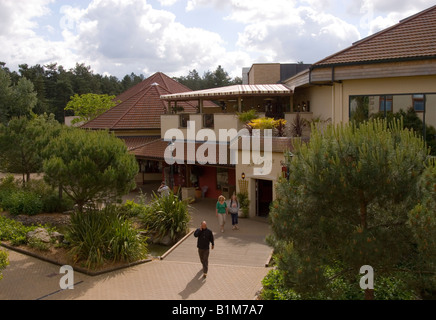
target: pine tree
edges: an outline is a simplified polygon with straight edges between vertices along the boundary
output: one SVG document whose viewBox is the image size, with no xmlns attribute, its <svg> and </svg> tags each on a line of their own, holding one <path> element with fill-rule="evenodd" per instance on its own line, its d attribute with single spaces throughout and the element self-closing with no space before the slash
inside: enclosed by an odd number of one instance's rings
<svg viewBox="0 0 436 320">
<path fill-rule="evenodd" d="M 405 269 L 413 273 L 421 267 L 415 263 L 418 255 L 409 222 L 408 212 L 416 205 L 415 187 L 424 169 L 424 163 L 428 155 L 424 142 L 411 131 L 402 129 L 400 121 L 389 127 L 385 120 L 373 120 L 356 126 L 352 124 L 347 125 L 329 126 L 323 133 L 313 128 L 310 143 L 296 146 L 294 158 L 288 157 L 289 180 L 281 179 L 277 187 L 277 200 L 273 203 L 271 213 L 272 235 L 268 240 L 275 250 L 278 267 L 283 273 L 287 284 L 304 297 L 313 297 L 323 291 L 328 298 L 336 295 L 329 286 L 332 280 L 341 277 L 351 285 L 359 285 L 358 277 L 360 268 L 367 264 L 374 268 L 376 275 L 393 275 Z M 375 293 L 369 290 L 365 293 L 370 297 Z"/>
</svg>

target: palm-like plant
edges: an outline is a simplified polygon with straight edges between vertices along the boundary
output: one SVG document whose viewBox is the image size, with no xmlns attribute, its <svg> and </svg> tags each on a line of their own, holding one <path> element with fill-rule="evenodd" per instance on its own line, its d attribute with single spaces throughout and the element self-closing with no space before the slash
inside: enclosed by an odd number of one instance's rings
<svg viewBox="0 0 436 320">
<path fill-rule="evenodd" d="M 168 235 L 172 241 L 176 241 L 180 237 L 186 234 L 188 229 L 188 225 L 191 219 L 188 208 L 190 208 L 186 202 L 180 200 L 178 196 L 172 192 L 166 196 L 160 196 L 153 192 L 151 204 L 147 208 L 142 216 L 142 219 L 147 229 L 155 232 L 156 238 L 160 239 Z"/>
</svg>

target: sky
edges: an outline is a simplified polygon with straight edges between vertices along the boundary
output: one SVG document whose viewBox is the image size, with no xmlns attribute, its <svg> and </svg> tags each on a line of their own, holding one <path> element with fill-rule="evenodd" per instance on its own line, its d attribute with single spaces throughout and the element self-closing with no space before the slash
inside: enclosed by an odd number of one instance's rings
<svg viewBox="0 0 436 320">
<path fill-rule="evenodd" d="M 233 77 L 242 76 L 242 67 L 249 67 L 254 63 L 314 63 L 351 45 L 359 40 L 394 24 L 405 18 L 434 5 L 434 0 L 212 0 L 76 0 L 70 1 L 48 0 L 0 0 L 0 59 L 9 69 L 18 71 L 18 65 L 25 63 L 31 66 L 38 64 L 58 63 L 68 69 L 80 63 L 90 66 L 94 73 L 116 76 L 120 79 L 129 73 L 142 74 L 146 77 L 160 71 L 170 76 L 185 76 L 194 68 L 201 75 L 208 70 L 213 71 L 220 65 Z"/>
</svg>

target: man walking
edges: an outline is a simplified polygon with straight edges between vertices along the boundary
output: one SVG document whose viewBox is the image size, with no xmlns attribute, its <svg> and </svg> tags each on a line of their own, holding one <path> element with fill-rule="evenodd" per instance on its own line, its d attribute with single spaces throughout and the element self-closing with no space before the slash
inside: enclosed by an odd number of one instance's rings
<svg viewBox="0 0 436 320">
<path fill-rule="evenodd" d="M 202 221 L 200 228 L 197 229 L 194 234 L 195 237 L 198 238 L 197 242 L 197 246 L 200 259 L 203 266 L 203 277 L 206 278 L 207 276 L 208 269 L 209 247 L 209 243 L 212 245 L 211 248 L 214 249 L 214 237 L 212 231 L 208 229 L 206 221 Z"/>
</svg>

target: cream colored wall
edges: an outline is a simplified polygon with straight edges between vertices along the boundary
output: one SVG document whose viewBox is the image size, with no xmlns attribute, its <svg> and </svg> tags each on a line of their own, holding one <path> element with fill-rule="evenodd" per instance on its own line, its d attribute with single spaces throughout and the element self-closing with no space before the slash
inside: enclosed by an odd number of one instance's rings
<svg viewBox="0 0 436 320">
<path fill-rule="evenodd" d="M 272 170 L 270 174 L 261 176 L 259 175 L 255 175 L 253 169 L 256 167 L 262 167 L 254 165 L 256 159 L 250 164 L 242 164 L 242 151 L 239 151 L 239 162 L 236 166 L 237 193 L 240 192 L 238 180 L 241 179 L 242 173 L 245 173 L 246 179 L 244 180 L 248 181 L 248 190 L 250 202 L 250 209 L 249 211 L 250 217 L 254 217 L 256 214 L 256 201 L 255 180 L 269 180 L 273 182 L 273 199 L 277 198 L 276 197 L 276 184 L 278 180 L 282 173 L 282 168 L 281 161 L 284 161 L 284 157 L 283 153 L 272 152 Z"/>
<path fill-rule="evenodd" d="M 436 93 L 436 76 L 420 76 L 418 77 L 386 78 L 380 79 L 351 80 L 347 80 L 340 84 L 335 84 L 336 104 L 335 109 L 336 113 L 334 117 L 335 123 L 345 122 L 349 122 L 349 97 L 356 95 L 371 95 L 402 94 L 425 93 Z M 433 113 L 430 110 L 430 116 L 427 116 L 429 121 Z M 404 106 L 412 104 L 404 101 Z M 426 103 L 430 106 L 430 102 Z"/>
<path fill-rule="evenodd" d="M 315 118 L 320 116 L 322 120 L 327 120 L 332 117 L 332 103 L 333 91 L 331 86 L 316 86 L 318 87 L 296 88 L 295 90 L 293 102 L 294 110 L 299 103 L 310 101 L 310 110 Z"/>
<path fill-rule="evenodd" d="M 225 114 L 222 113 L 214 115 L 214 128 L 209 128 L 214 132 L 216 139 L 219 139 L 219 130 L 223 129 L 224 130 L 236 129 L 238 131 L 243 128 L 243 124 L 239 121 L 236 114 Z M 170 129 L 177 129 L 182 132 L 185 139 L 193 140 L 194 138 L 187 136 L 188 132 L 188 128 L 179 128 L 179 115 L 161 115 L 161 137 L 164 138 L 166 132 Z M 203 124 L 203 114 L 190 114 L 190 121 L 195 121 L 195 135 L 196 137 L 199 130 L 204 129 Z"/>
<path fill-rule="evenodd" d="M 286 127 L 290 129 L 296 118 L 297 114 L 298 113 L 285 113 L 285 119 L 287 122 L 287 123 Z M 301 118 L 306 120 L 310 122 L 313 118 L 313 113 L 311 112 L 301 112 L 299 113 Z M 306 126 L 303 130 L 303 137 L 309 137 L 310 135 L 311 130 L 310 126 Z"/>
<path fill-rule="evenodd" d="M 162 115 L 161 118 L 161 137 L 164 138 L 167 131 L 171 129 L 179 129 L 179 116 L 177 115 Z M 182 131 L 184 134 L 185 137 L 186 135 L 186 129 L 182 129 Z"/>
<path fill-rule="evenodd" d="M 436 128 L 436 94 L 432 95 L 427 95 L 426 108 L 426 124 L 431 125 Z"/>
<path fill-rule="evenodd" d="M 350 96 L 367 95 L 386 95 L 422 93 L 436 93 L 436 76 L 418 76 L 414 77 L 388 78 L 353 80 L 345 80 L 341 83 L 335 83 L 331 86 L 314 86 L 306 88 L 295 88 L 294 105 L 300 101 L 310 101 L 311 109 L 314 118 L 321 116 L 324 120 L 331 118 L 335 124 L 349 121 L 349 106 Z M 427 101 L 427 109 L 426 120 L 428 124 L 436 124 L 436 97 L 431 96 Z M 404 102 L 397 101 L 397 105 L 411 105 L 410 102 L 402 101 Z M 378 102 L 374 101 L 374 108 L 378 109 Z M 397 108 L 394 103 L 394 108 Z"/>
<path fill-rule="evenodd" d="M 238 119 L 237 115 L 232 113 L 233 114 L 215 114 L 214 119 L 214 130 L 218 140 L 219 138 L 219 130 L 221 129 L 226 130 L 235 129 L 238 131 L 242 128 L 242 124 Z"/>
</svg>

